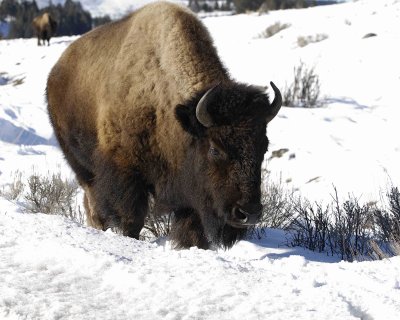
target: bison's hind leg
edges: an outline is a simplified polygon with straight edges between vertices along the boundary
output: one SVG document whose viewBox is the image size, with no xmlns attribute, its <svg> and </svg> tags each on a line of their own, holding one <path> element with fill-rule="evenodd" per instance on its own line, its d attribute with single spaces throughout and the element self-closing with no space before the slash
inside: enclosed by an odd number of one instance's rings
<svg viewBox="0 0 400 320">
<path fill-rule="evenodd" d="M 207 241 L 201 221 L 197 213 L 193 209 L 189 208 L 185 208 L 174 211 L 174 219 L 170 236 L 172 242 L 175 248 L 189 248 L 195 246 L 202 249 L 209 249 L 209 242 Z"/>
</svg>

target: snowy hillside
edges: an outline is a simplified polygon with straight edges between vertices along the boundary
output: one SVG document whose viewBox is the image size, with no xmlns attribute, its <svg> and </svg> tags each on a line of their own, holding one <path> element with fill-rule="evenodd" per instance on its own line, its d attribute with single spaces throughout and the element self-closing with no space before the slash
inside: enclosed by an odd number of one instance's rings
<svg viewBox="0 0 400 320">
<path fill-rule="evenodd" d="M 268 230 L 266 239 L 259 242 L 243 240 L 229 251 L 171 250 L 167 240 L 161 239 L 155 243 L 146 243 L 81 226 L 57 216 L 23 214 L 17 204 L 0 198 L 0 319 L 289 319 L 397 319 L 400 312 L 400 257 L 395 257 L 384 261 L 349 263 L 304 250 L 285 247 L 285 234 L 276 230 Z M 295 190 L 312 200 L 329 199 L 334 184 L 342 196 L 352 193 L 364 201 L 380 200 L 381 191 L 389 182 L 400 187 L 400 128 L 397 123 L 400 114 L 397 95 L 400 84 L 400 0 L 361 0 L 356 2 L 298 10 L 275 11 L 265 15 L 254 14 L 207 18 L 202 19 L 214 38 L 219 54 L 233 77 L 239 81 L 265 86 L 272 80 L 282 90 L 293 81 L 293 69 L 302 61 L 319 75 L 324 107 L 313 109 L 284 107 L 267 128 L 271 143 L 265 164 L 271 173 L 269 179 L 282 181 L 285 187 Z M 58 148 L 47 115 L 44 91 L 48 73 L 63 51 L 76 37 L 53 38 L 50 47 L 37 47 L 35 39 L 0 40 L 0 188 L 11 182 L 17 170 L 26 176 L 34 172 L 61 172 L 66 176 L 72 175 Z M 127 4 L 135 1 L 102 1 L 111 14 L 123 14 Z M 290 26 L 270 38 L 260 37 L 266 28 L 278 22 Z M 324 40 L 299 47 L 298 37 L 315 37 L 322 33 Z M 370 32 L 377 36 L 364 38 Z"/>
</svg>

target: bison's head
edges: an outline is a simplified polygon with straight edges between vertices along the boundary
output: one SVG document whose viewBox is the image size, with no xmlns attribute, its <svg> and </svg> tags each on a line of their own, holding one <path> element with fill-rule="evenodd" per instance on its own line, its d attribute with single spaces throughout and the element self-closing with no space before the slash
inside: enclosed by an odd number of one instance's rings
<svg viewBox="0 0 400 320">
<path fill-rule="evenodd" d="M 281 106 L 282 99 L 279 90 L 270 82 L 276 96 L 271 104 L 267 95 L 257 88 L 238 84 L 226 85 L 218 85 L 210 89 L 184 106 L 180 104 L 176 109 L 176 116 L 181 125 L 193 138 L 191 147 L 187 155 L 187 160 L 184 166 L 186 186 L 194 195 L 190 196 L 190 204 L 199 212 L 206 234 L 210 241 L 228 247 L 245 234 L 246 229 L 257 222 L 262 212 L 261 197 L 261 168 L 264 156 L 269 144 L 266 134 L 266 126 L 277 114 Z"/>
</svg>

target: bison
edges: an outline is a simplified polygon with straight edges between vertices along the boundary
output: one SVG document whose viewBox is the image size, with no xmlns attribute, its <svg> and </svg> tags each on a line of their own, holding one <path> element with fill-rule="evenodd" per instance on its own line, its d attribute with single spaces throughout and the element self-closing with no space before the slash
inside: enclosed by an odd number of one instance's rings
<svg viewBox="0 0 400 320">
<path fill-rule="evenodd" d="M 269 142 L 266 135 L 266 125 L 277 115 L 283 98 L 276 86 L 271 82 L 275 97 L 271 104 L 266 93 L 258 87 L 238 83 L 230 78 L 217 53 L 206 27 L 189 10 L 178 5 L 165 2 L 157 2 L 144 7 L 121 20 L 97 28 L 77 39 L 67 48 L 49 74 L 47 85 L 47 97 L 50 119 L 61 148 L 85 193 L 84 204 L 89 225 L 104 230 L 111 227 L 119 228 L 124 235 L 138 239 L 152 200 L 156 214 L 175 213 L 170 238 L 175 248 L 187 248 L 193 246 L 206 249 L 212 247 L 230 248 L 236 241 L 243 238 L 248 228 L 256 223 L 262 211 L 261 199 L 261 166 Z"/>
<path fill-rule="evenodd" d="M 34 18 L 32 25 L 35 31 L 38 41 L 38 46 L 42 45 L 41 44 L 41 40 L 42 41 L 44 46 L 45 44 L 46 39 L 49 46 L 50 44 L 50 38 L 55 34 L 57 27 L 57 23 L 52 17 L 49 13 L 46 12 L 41 15 Z"/>
</svg>

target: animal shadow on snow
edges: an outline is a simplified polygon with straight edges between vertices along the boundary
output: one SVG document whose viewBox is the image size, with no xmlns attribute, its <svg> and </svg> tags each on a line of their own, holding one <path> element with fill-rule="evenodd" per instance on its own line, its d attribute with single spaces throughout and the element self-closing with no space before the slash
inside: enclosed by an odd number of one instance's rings
<svg viewBox="0 0 400 320">
<path fill-rule="evenodd" d="M 326 252 L 321 253 L 312 251 L 305 248 L 299 247 L 292 247 L 288 246 L 284 234 L 283 236 L 284 231 L 280 230 L 272 230 L 267 233 L 266 238 L 258 239 L 252 239 L 246 240 L 251 243 L 260 247 L 264 248 L 266 253 L 258 259 L 261 260 L 266 258 L 274 260 L 278 260 L 291 257 L 292 256 L 300 256 L 308 261 L 326 263 L 335 263 L 340 261 L 340 258 L 335 256 L 328 256 Z"/>
<path fill-rule="evenodd" d="M 356 100 L 349 98 L 344 97 L 342 98 L 328 98 L 324 100 L 324 104 L 332 104 L 337 103 L 352 106 L 354 107 L 354 109 L 362 110 L 370 108 L 369 106 L 358 103 Z"/>
</svg>

